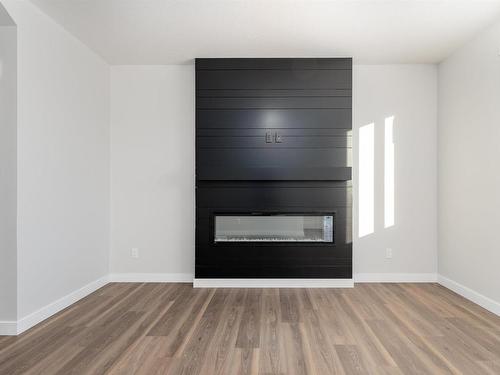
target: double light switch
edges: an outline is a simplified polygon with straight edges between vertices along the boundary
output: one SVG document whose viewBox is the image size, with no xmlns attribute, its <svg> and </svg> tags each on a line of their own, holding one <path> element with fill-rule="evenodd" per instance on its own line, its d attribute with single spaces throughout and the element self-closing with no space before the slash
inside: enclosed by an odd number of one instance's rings
<svg viewBox="0 0 500 375">
<path fill-rule="evenodd" d="M 283 140 L 281 135 L 277 132 L 275 132 L 267 131 L 265 136 L 266 138 L 266 143 L 273 143 L 274 140 L 274 143 L 282 143 Z"/>
</svg>

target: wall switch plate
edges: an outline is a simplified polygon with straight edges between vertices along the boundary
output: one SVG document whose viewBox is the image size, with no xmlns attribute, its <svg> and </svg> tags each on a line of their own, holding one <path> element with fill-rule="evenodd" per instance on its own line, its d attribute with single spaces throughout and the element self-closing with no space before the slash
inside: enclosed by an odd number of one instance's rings
<svg viewBox="0 0 500 375">
<path fill-rule="evenodd" d="M 131 254 L 132 258 L 139 258 L 139 249 L 137 248 L 132 248 L 131 250 Z"/>
<path fill-rule="evenodd" d="M 273 139 L 272 132 L 268 131 L 265 135 L 266 143 L 272 143 L 273 141 Z"/>
<path fill-rule="evenodd" d="M 393 257 L 393 253 L 392 248 L 386 248 L 386 259 L 391 259 Z"/>
</svg>

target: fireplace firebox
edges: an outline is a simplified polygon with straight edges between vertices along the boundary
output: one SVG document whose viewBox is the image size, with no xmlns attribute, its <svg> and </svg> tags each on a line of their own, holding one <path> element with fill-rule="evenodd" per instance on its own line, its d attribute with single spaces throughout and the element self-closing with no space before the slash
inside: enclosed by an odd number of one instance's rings
<svg viewBox="0 0 500 375">
<path fill-rule="evenodd" d="M 352 277 L 351 211 L 352 207 L 351 160 L 352 98 L 351 91 L 352 59 L 196 59 L 196 249 L 195 278 L 200 279 L 245 278 L 330 278 L 344 279 Z"/>
<path fill-rule="evenodd" d="M 309 214 L 253 213 L 241 214 L 228 213 L 214 214 L 213 218 L 214 224 L 214 243 L 239 242 L 248 242 L 252 243 L 267 242 L 271 243 L 278 242 L 303 243 L 333 243 L 334 229 L 334 214 L 330 213 L 325 215 Z"/>
</svg>

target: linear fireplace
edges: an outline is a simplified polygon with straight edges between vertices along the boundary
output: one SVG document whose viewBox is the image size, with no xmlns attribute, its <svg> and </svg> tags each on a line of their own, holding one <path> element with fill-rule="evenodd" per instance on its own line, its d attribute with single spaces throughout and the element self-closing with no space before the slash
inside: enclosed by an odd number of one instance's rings
<svg viewBox="0 0 500 375">
<path fill-rule="evenodd" d="M 213 218 L 214 222 L 214 243 L 236 242 L 251 243 L 267 242 L 272 243 L 279 242 L 302 243 L 333 243 L 334 228 L 333 223 L 334 214 L 330 213 L 322 215 L 314 214 L 298 214 L 263 213 L 254 213 L 238 214 L 232 213 L 214 214 Z"/>
<path fill-rule="evenodd" d="M 352 66 L 351 59 L 196 59 L 196 254 L 195 275 L 197 279 L 244 278 L 329 278 L 348 279 L 352 277 L 351 201 L 351 118 L 351 84 Z"/>
</svg>

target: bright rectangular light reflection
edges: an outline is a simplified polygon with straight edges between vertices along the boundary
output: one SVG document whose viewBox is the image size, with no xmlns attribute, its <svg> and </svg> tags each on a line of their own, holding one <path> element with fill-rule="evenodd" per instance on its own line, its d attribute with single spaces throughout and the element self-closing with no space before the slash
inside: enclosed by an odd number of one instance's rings
<svg viewBox="0 0 500 375">
<path fill-rule="evenodd" d="M 395 156 L 394 147 L 393 132 L 394 116 L 385 118 L 385 122 L 384 163 L 384 227 L 387 228 L 393 226 L 395 221 L 394 216 L 394 202 L 395 198 L 394 193 L 395 189 L 394 182 L 394 154 Z"/>
<path fill-rule="evenodd" d="M 374 232 L 374 161 L 375 157 L 374 136 L 374 122 L 360 127 L 359 132 L 359 213 L 358 234 L 360 238 Z"/>
</svg>

